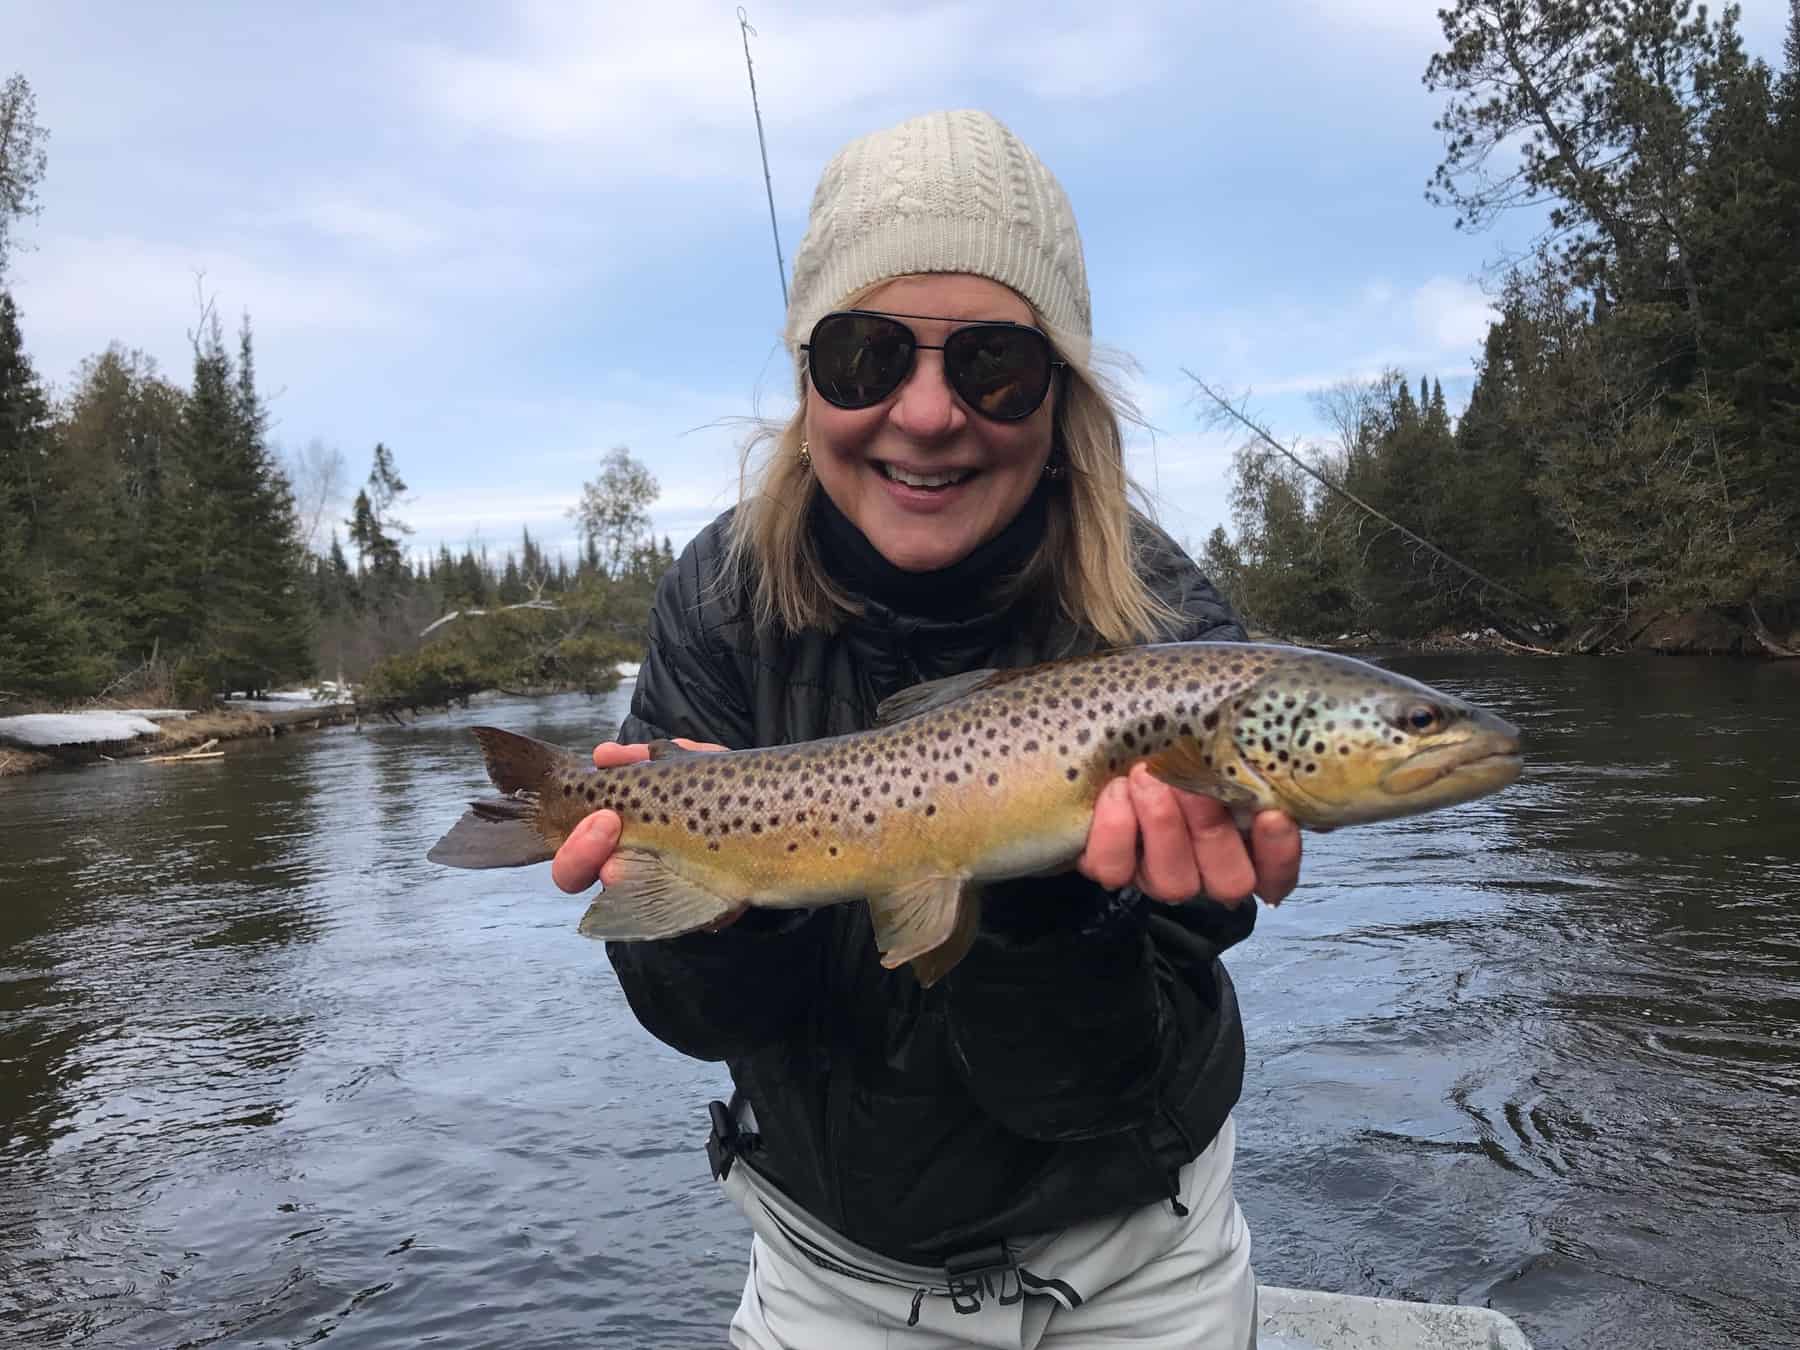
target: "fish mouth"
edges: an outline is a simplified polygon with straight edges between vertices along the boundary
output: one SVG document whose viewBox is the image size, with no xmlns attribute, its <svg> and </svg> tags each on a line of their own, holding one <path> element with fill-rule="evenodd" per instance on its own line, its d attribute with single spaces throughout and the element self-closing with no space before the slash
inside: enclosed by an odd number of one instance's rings
<svg viewBox="0 0 1800 1350">
<path fill-rule="evenodd" d="M 1497 790 L 1517 780 L 1523 766 L 1517 737 L 1483 736 L 1421 750 L 1388 769 L 1380 778 L 1381 789 L 1393 796 L 1416 797 L 1422 793 L 1441 800 L 1463 800 Z"/>
</svg>

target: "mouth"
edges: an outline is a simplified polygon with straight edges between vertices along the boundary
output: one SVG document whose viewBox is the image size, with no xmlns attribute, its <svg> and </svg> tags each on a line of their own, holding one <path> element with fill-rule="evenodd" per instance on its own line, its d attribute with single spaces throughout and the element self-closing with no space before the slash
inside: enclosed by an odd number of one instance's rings
<svg viewBox="0 0 1800 1350">
<path fill-rule="evenodd" d="M 1390 795 L 1405 796 L 1432 789 L 1434 795 L 1481 795 L 1512 783 L 1520 774 L 1522 762 L 1517 739 L 1500 742 L 1479 738 L 1470 741 L 1423 750 L 1398 764 L 1382 777 L 1381 785 Z"/>
<path fill-rule="evenodd" d="M 978 470 L 970 468 L 952 468 L 925 470 L 900 465 L 885 461 L 873 461 L 875 469 L 888 481 L 910 490 L 926 492 L 944 492 L 972 478 Z"/>
</svg>

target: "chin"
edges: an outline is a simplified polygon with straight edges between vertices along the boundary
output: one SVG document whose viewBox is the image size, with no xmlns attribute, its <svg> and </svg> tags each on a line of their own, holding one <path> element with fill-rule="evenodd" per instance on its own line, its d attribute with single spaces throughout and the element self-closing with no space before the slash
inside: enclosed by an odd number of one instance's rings
<svg viewBox="0 0 1800 1350">
<path fill-rule="evenodd" d="M 952 565 L 966 555 L 971 550 L 954 548 L 941 541 L 918 541 L 885 540 L 876 542 L 876 548 L 889 563 L 903 571 L 919 573 L 937 571 Z"/>
</svg>

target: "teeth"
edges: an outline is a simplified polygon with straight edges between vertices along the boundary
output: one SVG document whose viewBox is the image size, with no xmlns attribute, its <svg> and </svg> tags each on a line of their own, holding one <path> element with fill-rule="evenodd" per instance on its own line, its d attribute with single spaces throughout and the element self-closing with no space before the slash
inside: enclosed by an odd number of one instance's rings
<svg viewBox="0 0 1800 1350">
<path fill-rule="evenodd" d="M 973 471 L 963 470 L 931 475 L 916 474 L 887 463 L 882 463 L 880 467 L 886 476 L 905 485 L 926 488 L 944 487 L 962 481 Z"/>
</svg>

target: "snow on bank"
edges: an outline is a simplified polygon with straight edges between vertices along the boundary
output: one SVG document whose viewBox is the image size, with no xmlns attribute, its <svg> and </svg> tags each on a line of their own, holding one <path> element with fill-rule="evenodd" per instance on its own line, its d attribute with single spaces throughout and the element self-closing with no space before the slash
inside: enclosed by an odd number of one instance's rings
<svg viewBox="0 0 1800 1350">
<path fill-rule="evenodd" d="M 127 741 L 140 736 L 154 736 L 160 733 L 157 724 L 138 712 L 122 711 L 96 711 L 92 712 L 53 714 L 29 714 L 0 719 L 0 739 L 31 748 L 45 748 L 101 742 Z"/>
<path fill-rule="evenodd" d="M 329 711 L 337 707 L 354 703 L 354 698 L 347 688 L 340 690 L 334 681 L 325 681 L 315 688 L 267 691 L 257 698 L 249 698 L 241 691 L 231 693 L 226 700 L 227 706 L 234 709 L 255 712 Z"/>
</svg>

